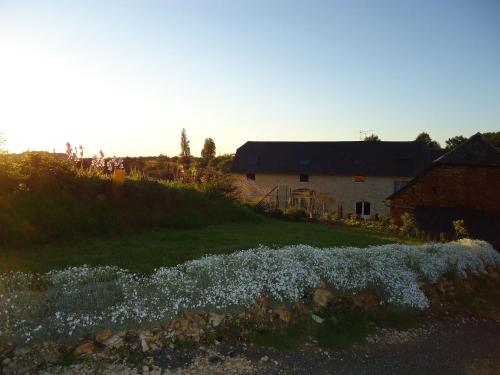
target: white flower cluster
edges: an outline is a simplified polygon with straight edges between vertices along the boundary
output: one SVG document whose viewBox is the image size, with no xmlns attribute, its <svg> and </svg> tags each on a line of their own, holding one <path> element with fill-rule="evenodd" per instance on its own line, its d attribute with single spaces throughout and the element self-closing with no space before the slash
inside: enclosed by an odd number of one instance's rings
<svg viewBox="0 0 500 375">
<path fill-rule="evenodd" d="M 440 276 L 449 272 L 455 272 L 462 277 L 484 273 L 486 266 L 500 267 L 500 254 L 484 241 L 461 240 L 456 242 L 428 244 L 416 246 L 397 244 L 360 248 L 317 248 L 301 245 L 272 249 L 264 246 L 227 255 L 209 256 L 170 268 L 160 268 L 151 275 L 137 275 L 116 267 L 75 267 L 40 275 L 13 272 L 0 275 L 0 339 L 16 339 L 25 342 L 84 335 L 103 327 L 114 329 L 152 325 L 166 322 L 185 310 L 194 312 L 207 311 L 237 312 L 251 305 L 261 296 L 285 303 L 298 300 L 310 288 L 323 281 L 339 293 L 349 295 L 367 288 L 375 289 L 383 303 L 401 307 L 423 309 L 428 307 L 428 300 L 417 284 L 421 281 L 436 282 Z"/>
</svg>

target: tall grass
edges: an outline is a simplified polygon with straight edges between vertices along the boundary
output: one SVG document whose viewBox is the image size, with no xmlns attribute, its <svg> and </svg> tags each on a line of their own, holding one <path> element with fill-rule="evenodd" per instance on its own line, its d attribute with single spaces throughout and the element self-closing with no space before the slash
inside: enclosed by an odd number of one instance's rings
<svg viewBox="0 0 500 375">
<path fill-rule="evenodd" d="M 11 155 L 0 155 L 0 244 L 19 246 L 107 233 L 123 233 L 149 227 L 190 228 L 227 222 L 258 220 L 258 216 L 229 199 L 217 190 L 203 189 L 193 184 L 187 185 L 150 179 L 135 173 L 122 184 L 116 184 L 110 176 L 104 173 L 76 168 L 70 162 L 56 155 L 45 153 L 26 153 L 21 156 Z"/>
</svg>

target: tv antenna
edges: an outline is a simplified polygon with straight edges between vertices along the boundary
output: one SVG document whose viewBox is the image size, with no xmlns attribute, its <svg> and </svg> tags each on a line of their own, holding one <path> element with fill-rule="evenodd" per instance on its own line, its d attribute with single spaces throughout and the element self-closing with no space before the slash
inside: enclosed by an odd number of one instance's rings
<svg viewBox="0 0 500 375">
<path fill-rule="evenodd" d="M 370 135 L 373 134 L 374 130 L 361 130 L 359 131 L 360 135 L 360 140 L 363 141 L 370 133 Z"/>
</svg>

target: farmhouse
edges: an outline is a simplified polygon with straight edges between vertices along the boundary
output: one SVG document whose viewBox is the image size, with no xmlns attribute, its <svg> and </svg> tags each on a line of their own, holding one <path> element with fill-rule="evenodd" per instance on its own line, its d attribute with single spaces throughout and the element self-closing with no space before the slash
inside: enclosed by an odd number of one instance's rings
<svg viewBox="0 0 500 375">
<path fill-rule="evenodd" d="M 488 240 L 498 246 L 500 245 L 500 151 L 488 142 L 481 134 L 477 133 L 460 146 L 433 161 L 429 167 L 404 187 L 387 198 L 386 202 L 390 207 L 390 212 L 392 219 L 399 223 L 401 215 L 405 212 L 413 213 L 420 229 L 430 233 L 448 233 L 453 231 L 452 221 L 461 219 L 472 236 Z"/>
<path fill-rule="evenodd" d="M 232 169 L 236 188 L 242 201 L 264 204 L 271 208 L 285 209 L 291 207 L 303 208 L 312 215 L 320 215 L 327 212 L 336 214 L 341 217 L 356 215 L 364 218 L 389 217 L 389 207 L 384 203 L 385 198 L 402 187 L 430 165 L 434 156 L 431 150 L 423 142 L 390 142 L 374 141 L 346 142 L 255 142 L 249 141 L 237 149 Z"/>
</svg>

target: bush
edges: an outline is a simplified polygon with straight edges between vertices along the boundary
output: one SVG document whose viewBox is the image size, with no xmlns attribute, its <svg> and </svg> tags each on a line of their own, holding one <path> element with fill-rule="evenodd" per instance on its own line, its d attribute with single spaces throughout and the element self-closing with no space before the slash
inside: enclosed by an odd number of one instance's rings
<svg viewBox="0 0 500 375">
<path fill-rule="evenodd" d="M 284 211 L 284 218 L 291 221 L 305 221 L 308 217 L 307 213 L 302 209 L 296 208 L 292 207 L 294 208 L 289 208 Z"/>
<path fill-rule="evenodd" d="M 402 224 L 401 229 L 401 231 L 405 234 L 411 236 L 415 236 L 417 233 L 417 228 L 415 218 L 412 214 L 406 212 L 401 215 Z"/>
<path fill-rule="evenodd" d="M 107 233 L 123 233 L 154 226 L 178 228 L 191 228 L 206 225 L 237 221 L 254 221 L 260 219 L 252 211 L 225 197 L 225 192 L 217 190 L 217 186 L 212 185 L 201 188 L 194 184 L 186 185 L 155 180 L 138 176 L 126 179 L 123 184 L 117 184 L 107 174 L 76 168 L 65 159 L 48 153 L 27 153 L 21 156 L 1 156 L 0 183 L 0 244 L 19 246 Z"/>
<path fill-rule="evenodd" d="M 275 219 L 282 219 L 284 218 L 284 214 L 283 210 L 282 210 L 278 208 L 274 208 L 276 209 L 272 209 L 266 212 L 267 215 Z"/>
<path fill-rule="evenodd" d="M 468 236 L 468 231 L 465 225 L 465 224 L 464 220 L 456 220 L 452 222 L 455 233 L 457 238 L 464 238 Z"/>
</svg>

